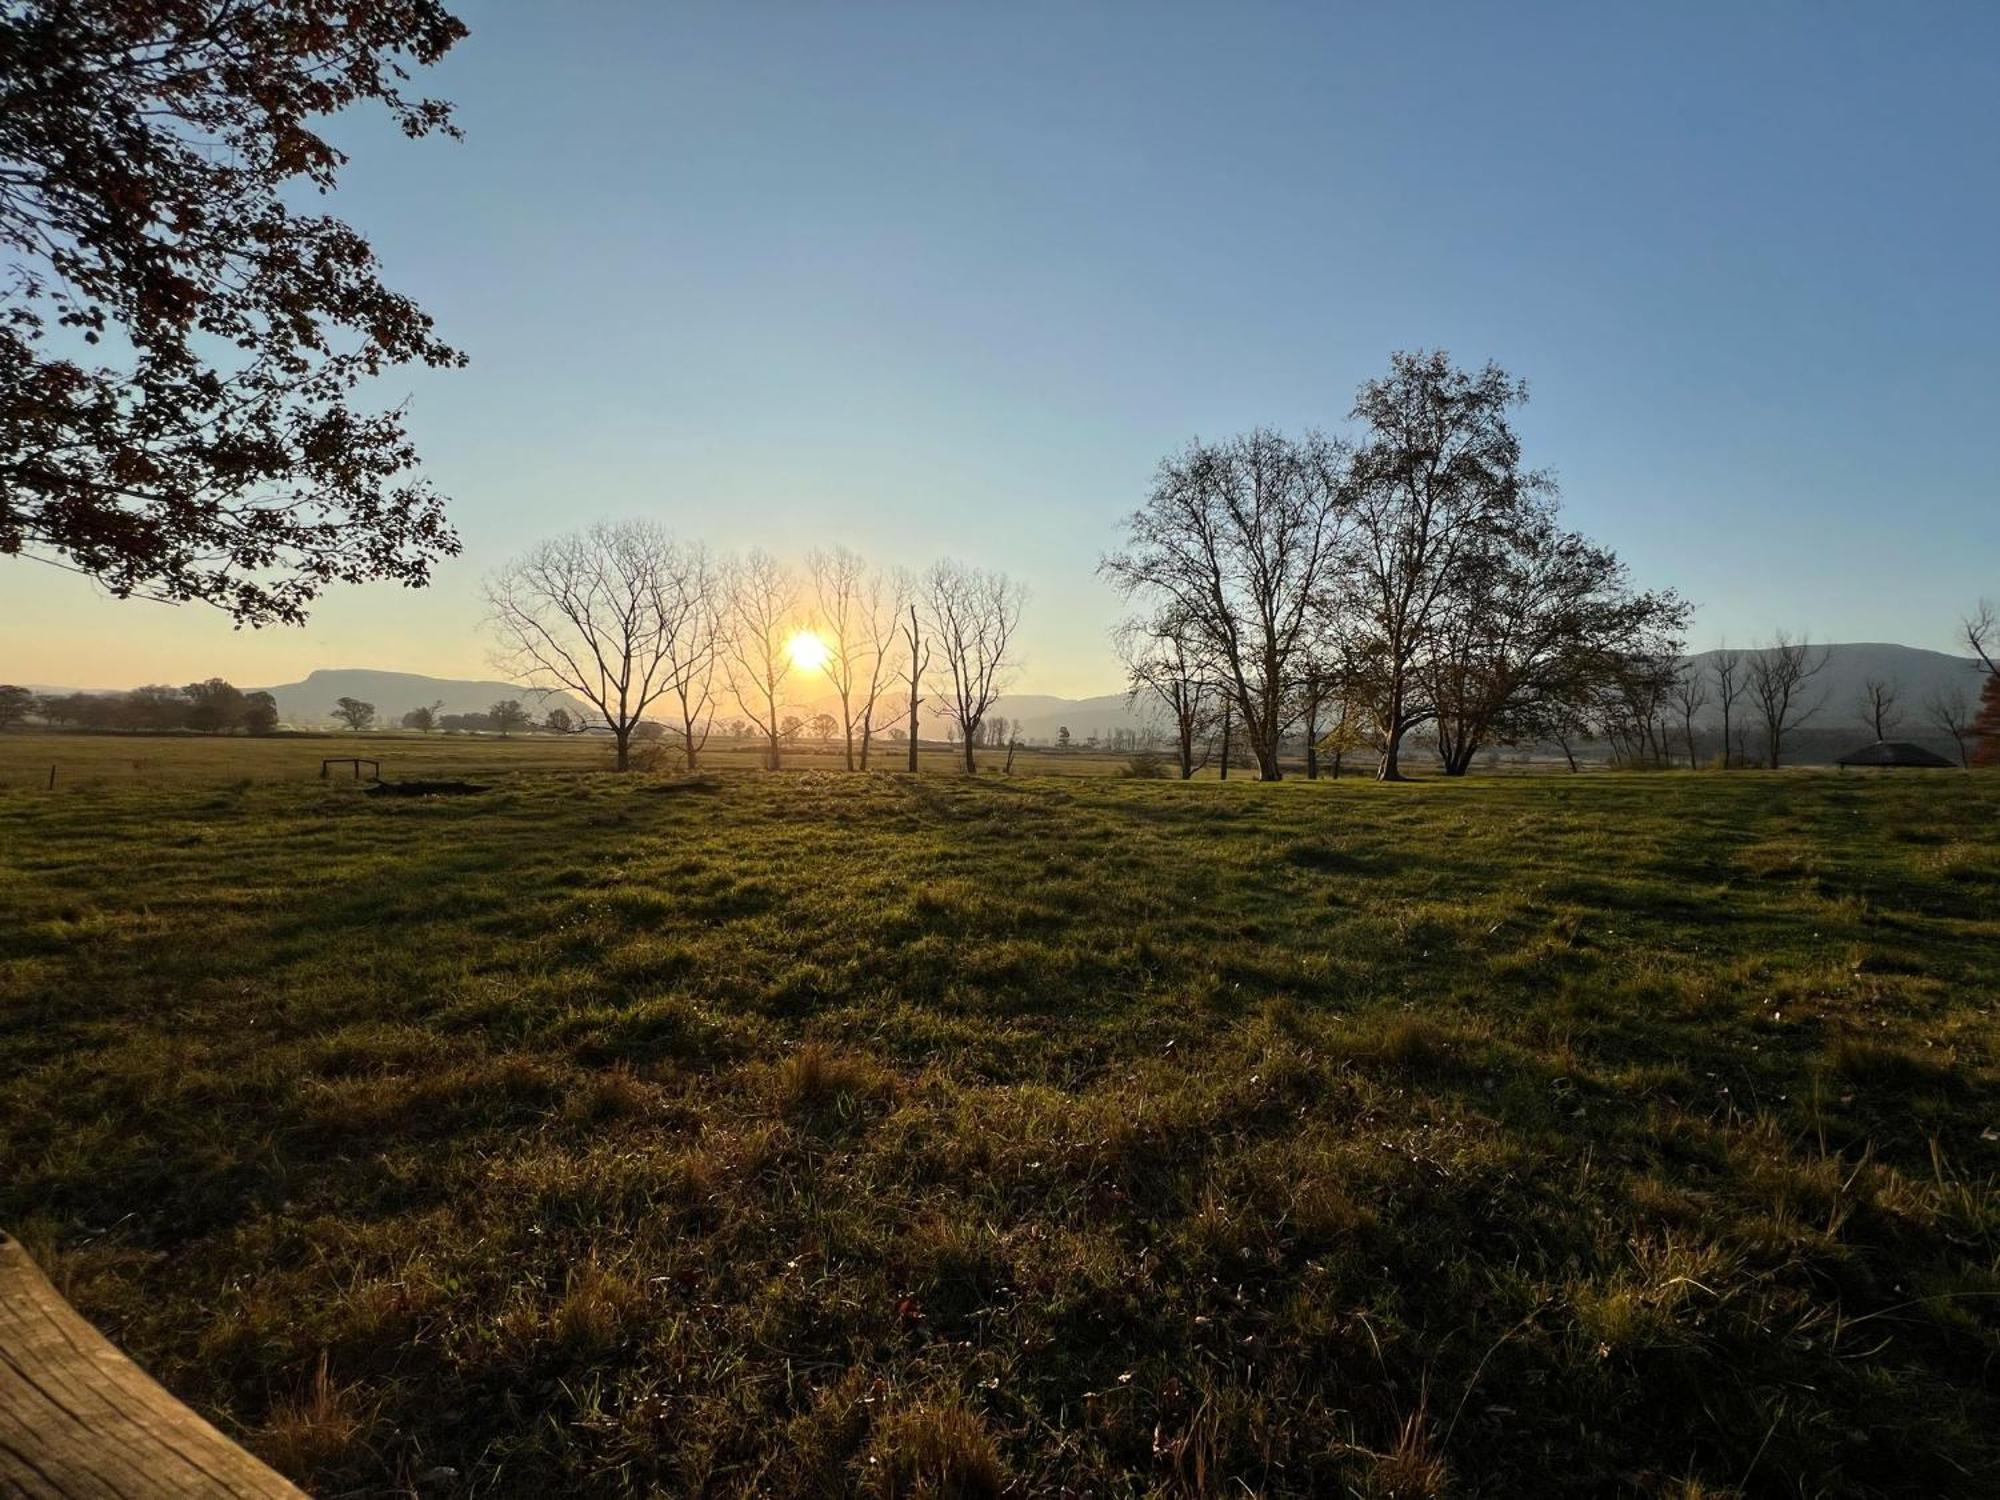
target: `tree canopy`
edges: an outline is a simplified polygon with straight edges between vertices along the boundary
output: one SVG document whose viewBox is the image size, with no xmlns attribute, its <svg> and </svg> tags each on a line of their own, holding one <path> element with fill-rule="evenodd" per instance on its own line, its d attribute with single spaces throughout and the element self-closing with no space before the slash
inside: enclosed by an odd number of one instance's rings
<svg viewBox="0 0 2000 1500">
<path fill-rule="evenodd" d="M 0 9 L 0 538 L 0 552 L 37 557 L 95 578 L 115 595 L 212 603 L 247 624 L 297 623 L 327 585 L 381 579 L 421 586 L 435 560 L 459 550 L 439 497 L 420 477 L 402 413 L 356 409 L 356 387 L 391 365 L 463 363 L 415 302 L 383 285 L 369 242 L 338 218 L 295 210 L 299 187 L 330 192 L 345 161 L 317 124 L 355 103 L 381 105 L 408 137 L 455 133 L 448 104 L 404 93 L 409 66 L 434 64 L 467 32 L 437 0 L 260 0 L 23 0 Z"/>
</svg>

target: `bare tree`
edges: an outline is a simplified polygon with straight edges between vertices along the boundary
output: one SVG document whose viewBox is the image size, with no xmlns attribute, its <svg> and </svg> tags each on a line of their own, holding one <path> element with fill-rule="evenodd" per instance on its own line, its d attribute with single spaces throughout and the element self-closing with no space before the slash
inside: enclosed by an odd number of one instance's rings
<svg viewBox="0 0 2000 1500">
<path fill-rule="evenodd" d="M 1208 759 L 1207 732 L 1215 716 L 1219 691 L 1206 664 L 1201 660 L 1191 624 L 1169 608 L 1146 620 L 1127 621 L 1118 632 L 1118 648 L 1128 670 L 1128 703 L 1151 694 L 1173 718 L 1181 780 L 1189 780 Z"/>
<path fill-rule="evenodd" d="M 532 716 L 518 699 L 505 699 L 490 705 L 487 716 L 502 737 L 508 737 L 513 731 L 527 728 L 532 721 Z"/>
<path fill-rule="evenodd" d="M 645 520 L 602 524 L 539 544 L 487 582 L 488 625 L 498 638 L 494 661 L 513 676 L 546 690 L 566 689 L 591 707 L 613 736 L 617 769 L 627 770 L 633 733 L 649 709 L 671 686 L 674 641 L 684 626 L 684 617 L 670 609 L 677 597 L 667 581 L 681 569 L 685 552 L 664 530 Z"/>
<path fill-rule="evenodd" d="M 1884 741 L 1900 725 L 1903 715 L 1897 707 L 1901 694 L 1900 686 L 1891 679 L 1869 677 L 1863 684 L 1858 705 L 1862 723 L 1871 729 L 1877 741 Z"/>
<path fill-rule="evenodd" d="M 1940 688 L 1927 699 L 1924 710 L 1928 722 L 1942 734 L 1949 736 L 1955 744 L 1962 768 L 1969 768 L 1976 713 L 1975 701 L 1965 686 Z"/>
<path fill-rule="evenodd" d="M 1779 630 L 1771 645 L 1754 652 L 1748 660 L 1750 693 L 1764 728 L 1767 767 L 1779 769 L 1786 735 L 1812 718 L 1823 705 L 1823 699 L 1811 699 L 1811 683 L 1827 667 L 1828 651 L 1812 647 L 1807 637 L 1794 638 Z"/>
<path fill-rule="evenodd" d="M 1026 591 L 1002 574 L 946 560 L 933 565 L 926 576 L 927 627 L 945 666 L 950 695 L 947 705 L 961 738 L 966 773 L 976 773 L 974 749 L 980 726 L 1014 664 L 1010 654 Z"/>
<path fill-rule="evenodd" d="M 844 547 L 811 553 L 808 562 L 815 608 L 814 627 L 828 649 L 822 668 L 838 698 L 847 769 L 855 770 L 857 731 L 860 747 L 860 768 L 865 770 L 877 701 L 888 672 L 888 657 L 896 635 L 902 600 L 898 584 L 868 566 L 859 555 Z"/>
<path fill-rule="evenodd" d="M 693 773 L 714 726 L 715 687 L 727 643 L 732 582 L 729 567 L 713 559 L 704 546 L 694 544 L 679 550 L 672 572 L 661 575 L 661 613 L 680 622 L 667 644 L 671 696 L 686 769 Z"/>
<path fill-rule="evenodd" d="M 1962 622 L 1966 641 L 1989 675 L 2000 676 L 2000 663 L 1996 663 L 1995 653 L 2000 651 L 2000 619 L 1991 600 L 1981 600 L 1976 610 Z"/>
<path fill-rule="evenodd" d="M 1679 715 L 1690 769 L 1697 769 L 1699 764 L 1697 744 L 1696 718 L 1709 702 L 1708 686 L 1705 676 L 1691 660 L 1678 664 L 1674 681 L 1668 695 L 1670 702 Z"/>
<path fill-rule="evenodd" d="M 1362 386 L 1353 414 L 1369 431 L 1354 455 L 1349 490 L 1356 536 L 1349 593 L 1351 657 L 1365 680 L 1383 751 L 1377 774 L 1382 780 L 1400 780 L 1399 750 L 1405 735 L 1434 715 L 1419 674 L 1447 601 L 1464 588 L 1466 569 L 1480 565 L 1494 536 L 1510 528 L 1523 508 L 1552 487 L 1544 475 L 1521 469 L 1521 450 L 1507 414 L 1527 398 L 1526 385 L 1491 363 L 1474 374 L 1455 368 L 1443 351 L 1394 354 L 1389 376 Z"/>
<path fill-rule="evenodd" d="M 1201 658 L 1210 662 L 1237 710 L 1264 780 L 1280 780 L 1279 746 L 1299 707 L 1295 691 L 1341 552 L 1345 449 L 1315 433 L 1297 441 L 1259 429 L 1218 446 L 1197 443 L 1161 464 L 1150 500 L 1127 519 L 1127 547 L 1103 559 L 1099 569 L 1128 595 L 1140 594 L 1184 621 Z"/>
<path fill-rule="evenodd" d="M 789 570 L 763 550 L 752 550 L 738 569 L 730 594 L 728 641 L 724 667 L 730 690 L 749 723 L 765 739 L 767 769 L 778 770 L 781 761 L 783 685 L 793 666 L 787 644 L 797 618 L 797 586 Z"/>
<path fill-rule="evenodd" d="M 1733 732 L 1737 706 L 1750 692 L 1749 673 L 1744 664 L 1743 653 L 1723 646 L 1712 653 L 1709 662 L 1722 722 L 1723 764 L 1726 769 L 1737 755 Z"/>
<path fill-rule="evenodd" d="M 908 717 L 907 750 L 907 771 L 917 773 L 920 738 L 920 709 L 924 700 L 923 691 L 932 660 L 933 648 L 914 598 L 909 598 L 898 626 L 909 654 L 903 677 Z M 913 597 L 916 588 L 915 582 L 904 579 L 902 593 Z"/>
<path fill-rule="evenodd" d="M 401 727 L 425 733 L 434 732 L 438 726 L 438 720 L 443 708 L 443 700 L 436 700 L 430 704 L 417 707 L 405 713 L 401 718 Z"/>
</svg>

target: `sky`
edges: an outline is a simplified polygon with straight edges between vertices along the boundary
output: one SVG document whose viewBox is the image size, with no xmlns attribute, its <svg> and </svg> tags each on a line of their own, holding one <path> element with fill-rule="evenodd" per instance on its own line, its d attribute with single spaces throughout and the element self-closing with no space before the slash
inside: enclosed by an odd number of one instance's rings
<svg viewBox="0 0 2000 1500">
<path fill-rule="evenodd" d="M 465 141 L 406 142 L 378 120 L 342 119 L 331 133 L 353 156 L 332 207 L 374 242 L 391 284 L 416 296 L 472 361 L 463 371 L 393 371 L 379 400 L 408 404 L 410 427 L 466 545 L 421 593 L 381 584 L 329 594 L 305 628 L 238 631 L 211 610 L 100 598 L 87 582 L 22 560 L 0 560 L 0 680 L 98 687 L 222 675 L 249 687 L 343 666 L 489 677 L 480 580 L 533 541 L 602 518 L 648 517 L 723 550 L 846 544 L 887 565 L 956 555 L 1026 582 L 1019 689 L 1081 697 L 1121 685 L 1108 637 L 1122 604 L 1094 571 L 1166 453 L 1256 425 L 1342 430 L 1356 389 L 1398 349 L 1444 347 L 1467 366 L 1494 359 L 1532 386 L 1518 424 L 1530 463 L 1557 473 L 1570 524 L 1620 552 L 1642 585 L 1675 587 L 1697 604 L 1692 646 L 1751 643 L 1777 630 L 1950 649 L 1957 616 L 2000 583 L 2000 6 L 1517 4 L 521 5 L 464 4 L 472 36 L 420 83 L 456 104 Z"/>
</svg>

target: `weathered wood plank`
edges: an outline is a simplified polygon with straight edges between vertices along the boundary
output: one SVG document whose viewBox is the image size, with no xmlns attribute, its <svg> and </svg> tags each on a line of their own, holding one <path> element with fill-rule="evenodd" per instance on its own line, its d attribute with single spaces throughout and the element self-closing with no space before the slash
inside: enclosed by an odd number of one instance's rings
<svg viewBox="0 0 2000 1500">
<path fill-rule="evenodd" d="M 300 1499 L 304 1494 L 180 1403 L 113 1346 L 62 1299 L 18 1242 L 0 1232 L 0 1494 L 34 1500 L 148 1500 L 171 1496 L 228 1496 L 241 1500 Z"/>
</svg>

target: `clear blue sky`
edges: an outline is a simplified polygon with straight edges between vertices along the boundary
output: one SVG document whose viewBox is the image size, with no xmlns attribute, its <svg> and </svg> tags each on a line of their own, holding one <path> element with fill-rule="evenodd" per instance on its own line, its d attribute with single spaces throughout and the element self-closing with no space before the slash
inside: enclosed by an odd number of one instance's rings
<svg viewBox="0 0 2000 1500">
<path fill-rule="evenodd" d="M 16 564 L 0 597 L 1 670 L 35 679 L 114 684 L 222 670 L 243 682 L 279 680 L 318 664 L 479 672 L 477 580 L 525 542 L 594 518 L 648 514 L 727 549 L 757 543 L 793 557 L 825 540 L 912 565 L 945 551 L 1008 569 L 1032 587 L 1021 688 L 1079 694 L 1117 686 L 1104 635 L 1119 606 L 1092 571 L 1161 455 L 1196 434 L 1343 422 L 1355 386 L 1399 347 L 1443 346 L 1468 363 L 1494 358 L 1533 383 L 1522 427 L 1531 460 L 1559 473 L 1572 523 L 1619 549 L 1645 583 L 1677 586 L 1700 604 L 1695 643 L 1747 642 L 1781 625 L 1822 638 L 1949 646 L 1955 614 L 2000 584 L 2000 4 L 1965 5 L 497 5 L 467 6 L 473 37 L 424 83 L 458 104 L 466 142 L 407 144 L 379 127 L 341 129 L 356 155 L 334 207 L 375 239 L 394 283 L 418 295 L 473 359 L 465 372 L 396 374 L 384 397 L 412 401 L 412 424 L 468 545 L 426 596 L 379 588 L 336 597 L 304 632 L 234 634 L 215 617 L 94 601 L 80 582 Z"/>
</svg>

